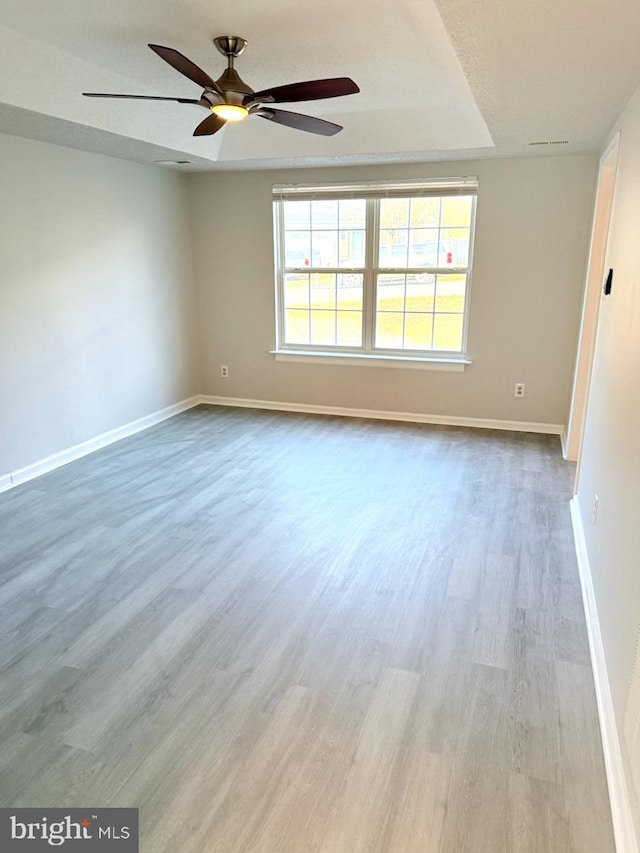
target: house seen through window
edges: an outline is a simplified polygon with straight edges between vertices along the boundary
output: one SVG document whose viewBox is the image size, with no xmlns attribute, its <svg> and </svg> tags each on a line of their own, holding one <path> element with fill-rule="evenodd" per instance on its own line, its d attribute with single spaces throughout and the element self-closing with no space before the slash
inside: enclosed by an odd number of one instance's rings
<svg viewBox="0 0 640 853">
<path fill-rule="evenodd" d="M 276 240 L 277 319 L 278 349 L 418 356 L 461 356 L 465 355 L 476 193 L 475 179 L 458 180 L 425 184 L 303 188 L 299 187 L 274 187 L 274 209 Z"/>
</svg>

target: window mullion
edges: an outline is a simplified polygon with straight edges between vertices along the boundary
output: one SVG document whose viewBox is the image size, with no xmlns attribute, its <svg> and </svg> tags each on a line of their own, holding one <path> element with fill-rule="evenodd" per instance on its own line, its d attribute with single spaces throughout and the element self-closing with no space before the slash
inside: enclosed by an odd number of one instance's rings
<svg viewBox="0 0 640 853">
<path fill-rule="evenodd" d="M 279 199 L 276 203 L 277 210 L 275 242 L 276 274 L 276 341 L 279 348 L 285 341 L 285 241 L 284 218 L 284 202 Z"/>
<path fill-rule="evenodd" d="M 375 271 L 378 254 L 378 247 L 379 199 L 368 199 L 366 209 L 366 235 L 365 258 L 364 293 L 363 344 L 365 351 L 372 352 L 374 347 L 375 325 L 375 300 L 376 280 Z"/>
<path fill-rule="evenodd" d="M 476 215 L 477 197 L 474 195 L 471 202 L 471 215 L 469 227 L 469 235 L 467 265 L 465 272 L 465 295 L 461 349 L 462 352 L 466 353 L 468 349 L 468 332 L 470 297 L 473 262 L 473 256 L 475 244 L 475 231 Z"/>
</svg>

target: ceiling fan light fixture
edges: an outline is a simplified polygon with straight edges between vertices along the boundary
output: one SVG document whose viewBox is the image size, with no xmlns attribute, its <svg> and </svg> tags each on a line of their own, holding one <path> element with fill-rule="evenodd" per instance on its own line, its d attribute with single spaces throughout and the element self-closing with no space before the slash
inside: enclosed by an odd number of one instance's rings
<svg viewBox="0 0 640 853">
<path fill-rule="evenodd" d="M 220 118 L 229 121 L 240 121 L 246 118 L 249 114 L 248 110 L 243 106 L 223 103 L 221 104 L 212 105 L 212 112 Z"/>
</svg>

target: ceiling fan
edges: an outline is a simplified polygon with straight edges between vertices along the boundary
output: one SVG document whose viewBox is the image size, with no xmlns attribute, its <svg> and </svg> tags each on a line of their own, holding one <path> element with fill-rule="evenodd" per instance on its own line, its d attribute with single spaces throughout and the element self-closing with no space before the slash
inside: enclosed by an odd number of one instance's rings
<svg viewBox="0 0 640 853">
<path fill-rule="evenodd" d="M 179 72 L 204 89 L 199 99 L 194 99 L 140 95 L 93 93 L 83 93 L 86 97 L 171 101 L 202 106 L 211 111 L 210 115 L 196 127 L 193 136 L 212 135 L 220 130 L 228 121 L 239 121 L 253 115 L 285 126 L 312 133 L 331 136 L 343 129 L 341 125 L 299 113 L 271 108 L 273 104 L 324 99 L 358 93 L 360 89 L 351 78 L 343 77 L 308 81 L 278 86 L 256 92 L 241 79 L 234 67 L 235 60 L 243 51 L 247 43 L 245 39 L 237 36 L 219 36 L 213 40 L 217 48 L 227 59 L 227 68 L 218 80 L 214 80 L 204 71 L 175 49 L 154 44 L 148 44 L 154 52 Z"/>
</svg>

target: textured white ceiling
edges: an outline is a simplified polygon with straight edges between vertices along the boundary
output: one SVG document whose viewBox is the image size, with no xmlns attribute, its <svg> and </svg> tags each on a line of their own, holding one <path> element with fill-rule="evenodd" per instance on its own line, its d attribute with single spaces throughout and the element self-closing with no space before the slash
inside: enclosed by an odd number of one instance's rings
<svg viewBox="0 0 640 853">
<path fill-rule="evenodd" d="M 635 0 L 445 0 L 369 0 L 329 0 L 313 6 L 294 0 L 218 0 L 108 0 L 2 0 L 0 7 L 0 130 L 145 162 L 184 157 L 194 161 L 194 168 L 253 168 L 267 166 L 338 164 L 545 153 L 546 148 L 529 148 L 530 140 L 569 139 L 563 150 L 594 150 L 640 80 L 640 4 Z M 176 47 L 216 77 L 225 65 L 210 39 L 224 33 L 243 35 L 250 43 L 236 65 L 241 75 L 254 88 L 328 76 L 352 76 L 361 87 L 359 95 L 289 107 L 340 122 L 346 130 L 331 139 L 306 134 L 254 118 L 209 137 L 193 139 L 192 130 L 205 115 L 202 108 L 177 104 L 90 100 L 81 97 L 81 91 L 111 91 L 197 98 L 199 90 L 145 47 L 149 41 Z"/>
<path fill-rule="evenodd" d="M 437 0 L 441 15 L 475 97 L 498 148 L 503 145 L 526 144 L 531 141 L 567 139 L 571 142 L 599 144 L 640 82 L 640 2 L 636 0 L 477 0 Z"/>
</svg>

